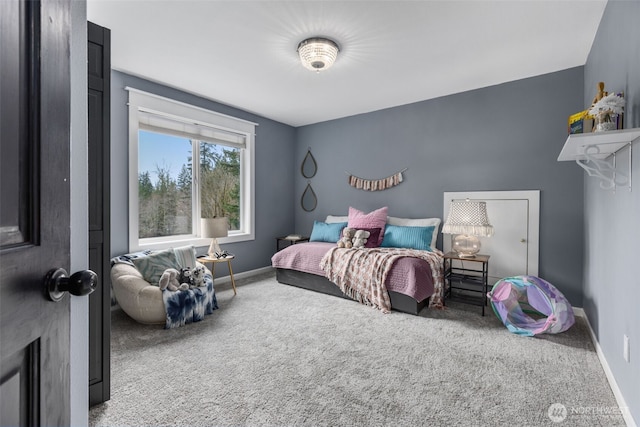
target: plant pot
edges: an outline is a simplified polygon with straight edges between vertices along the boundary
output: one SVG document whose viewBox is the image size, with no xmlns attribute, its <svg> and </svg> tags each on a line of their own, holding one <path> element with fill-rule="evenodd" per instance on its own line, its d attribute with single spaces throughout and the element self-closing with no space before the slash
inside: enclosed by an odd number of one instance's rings
<svg viewBox="0 0 640 427">
<path fill-rule="evenodd" d="M 609 112 L 601 112 L 595 116 L 595 123 L 594 131 L 599 132 L 615 130 L 617 129 L 617 114 Z"/>
</svg>

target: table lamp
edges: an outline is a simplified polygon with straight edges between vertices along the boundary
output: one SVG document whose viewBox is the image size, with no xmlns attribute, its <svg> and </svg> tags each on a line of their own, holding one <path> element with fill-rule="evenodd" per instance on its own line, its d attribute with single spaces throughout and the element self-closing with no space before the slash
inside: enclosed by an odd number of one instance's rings
<svg viewBox="0 0 640 427">
<path fill-rule="evenodd" d="M 473 258 L 480 250 L 481 244 L 478 236 L 488 237 L 493 235 L 493 227 L 489 222 L 485 202 L 467 200 L 461 201 L 451 200 L 448 216 L 442 230 L 442 234 L 455 234 L 452 245 L 454 250 L 460 258 Z"/>
<path fill-rule="evenodd" d="M 202 237 L 207 238 L 212 238 L 210 246 L 208 250 L 208 255 L 214 258 L 216 253 L 220 253 L 221 249 L 217 241 L 218 237 L 219 238 L 228 236 L 228 229 L 229 227 L 227 217 L 219 217 L 217 218 L 201 218 L 201 227 Z"/>
</svg>

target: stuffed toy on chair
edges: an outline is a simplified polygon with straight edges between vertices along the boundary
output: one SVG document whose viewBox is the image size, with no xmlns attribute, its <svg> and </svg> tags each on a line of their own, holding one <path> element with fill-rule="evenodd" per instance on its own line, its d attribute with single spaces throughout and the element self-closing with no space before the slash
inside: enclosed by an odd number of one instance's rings
<svg viewBox="0 0 640 427">
<path fill-rule="evenodd" d="M 181 284 L 179 281 L 180 272 L 177 269 L 169 268 L 164 271 L 159 281 L 160 290 L 168 289 L 170 291 L 185 290 L 189 288 L 189 284 Z"/>
<path fill-rule="evenodd" d="M 353 240 L 352 239 L 353 244 L 353 248 L 361 248 L 365 247 L 365 245 L 369 236 L 370 236 L 370 232 L 365 230 L 356 230 Z"/>
<path fill-rule="evenodd" d="M 205 272 L 205 267 L 201 265 L 196 265 L 195 267 L 191 269 L 191 282 L 190 287 L 201 287 L 205 286 L 205 278 L 204 280 Z"/>
<path fill-rule="evenodd" d="M 188 288 L 192 287 L 193 279 L 193 272 L 191 267 L 184 267 L 186 268 L 181 268 L 179 272 L 178 281 L 182 284 L 186 284 Z"/>
<path fill-rule="evenodd" d="M 341 239 L 337 242 L 337 246 L 340 248 L 350 248 L 353 246 L 352 242 L 353 236 L 354 238 L 355 229 L 344 227 Z"/>
</svg>

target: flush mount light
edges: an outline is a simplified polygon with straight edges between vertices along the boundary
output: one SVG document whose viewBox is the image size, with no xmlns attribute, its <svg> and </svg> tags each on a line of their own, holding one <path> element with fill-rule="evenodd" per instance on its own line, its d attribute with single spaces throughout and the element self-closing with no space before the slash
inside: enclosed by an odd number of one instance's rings
<svg viewBox="0 0 640 427">
<path fill-rule="evenodd" d="M 335 61 L 339 50 L 338 44 L 329 39 L 320 37 L 315 37 L 304 40 L 299 43 L 297 50 L 303 66 L 310 70 L 318 72 L 330 68 Z"/>
</svg>

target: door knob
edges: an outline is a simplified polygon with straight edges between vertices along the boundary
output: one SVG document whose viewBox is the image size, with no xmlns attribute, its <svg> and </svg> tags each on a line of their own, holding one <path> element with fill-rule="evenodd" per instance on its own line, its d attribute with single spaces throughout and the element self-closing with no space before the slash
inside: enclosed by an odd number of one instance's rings
<svg viewBox="0 0 640 427">
<path fill-rule="evenodd" d="M 527 240 L 523 238 L 521 239 L 520 240 L 521 243 L 525 243 L 526 241 Z"/>
<path fill-rule="evenodd" d="M 57 302 L 61 300 L 67 291 L 73 295 L 80 296 L 88 295 L 96 289 L 98 282 L 98 277 L 96 273 L 90 270 L 82 270 L 75 273 L 68 277 L 66 270 L 62 268 L 50 270 L 45 277 L 44 282 L 45 296 L 52 301 Z"/>
</svg>

